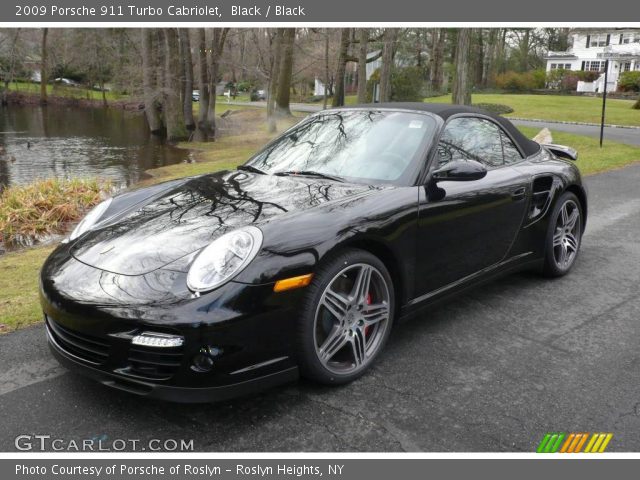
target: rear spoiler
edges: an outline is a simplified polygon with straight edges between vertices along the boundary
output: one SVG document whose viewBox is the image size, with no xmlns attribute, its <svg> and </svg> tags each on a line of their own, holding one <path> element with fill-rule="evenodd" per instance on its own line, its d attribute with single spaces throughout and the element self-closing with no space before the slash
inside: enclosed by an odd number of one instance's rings
<svg viewBox="0 0 640 480">
<path fill-rule="evenodd" d="M 574 149 L 570 147 L 562 145 L 554 144 L 543 144 L 541 145 L 558 157 L 567 159 L 575 161 L 578 159 L 578 152 Z"/>
</svg>

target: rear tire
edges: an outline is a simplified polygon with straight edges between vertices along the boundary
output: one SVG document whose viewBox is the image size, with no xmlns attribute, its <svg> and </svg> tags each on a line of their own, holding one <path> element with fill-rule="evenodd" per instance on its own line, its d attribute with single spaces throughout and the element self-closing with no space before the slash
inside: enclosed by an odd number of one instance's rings
<svg viewBox="0 0 640 480">
<path fill-rule="evenodd" d="M 545 257 L 543 269 L 543 275 L 550 277 L 559 277 L 565 275 L 569 272 L 576 261 L 581 243 L 583 220 L 583 212 L 581 204 L 576 195 L 571 192 L 564 192 L 558 200 L 550 216 L 545 242 Z"/>
<path fill-rule="evenodd" d="M 338 385 L 349 383 L 364 374 L 373 363 L 386 343 L 393 323 L 395 305 L 394 290 L 391 276 L 383 263 L 371 253 L 362 250 L 348 249 L 324 261 L 318 268 L 306 294 L 297 327 L 297 346 L 300 369 L 303 376 L 321 383 Z"/>
</svg>

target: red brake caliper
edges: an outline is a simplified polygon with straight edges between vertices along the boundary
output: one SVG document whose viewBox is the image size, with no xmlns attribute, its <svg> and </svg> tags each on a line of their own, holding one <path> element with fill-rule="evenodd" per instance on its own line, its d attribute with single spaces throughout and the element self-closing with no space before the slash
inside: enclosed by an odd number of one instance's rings
<svg viewBox="0 0 640 480">
<path fill-rule="evenodd" d="M 372 301 L 371 293 L 367 293 L 366 300 L 365 300 L 367 305 L 371 305 Z M 365 337 L 368 337 L 369 333 L 371 329 L 371 325 L 369 325 L 365 327 L 364 334 L 365 332 Z"/>
</svg>

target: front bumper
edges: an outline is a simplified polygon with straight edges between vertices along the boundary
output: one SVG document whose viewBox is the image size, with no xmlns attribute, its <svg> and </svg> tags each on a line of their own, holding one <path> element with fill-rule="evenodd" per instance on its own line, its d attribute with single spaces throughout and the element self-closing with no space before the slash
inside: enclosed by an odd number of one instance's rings
<svg viewBox="0 0 640 480">
<path fill-rule="evenodd" d="M 148 381 L 139 380 L 107 372 L 91 366 L 64 349 L 56 340 L 48 324 L 46 330 L 50 349 L 56 359 L 64 366 L 106 386 L 133 394 L 157 399 L 183 403 L 199 403 L 223 401 L 264 390 L 286 383 L 297 380 L 299 376 L 298 367 L 294 366 L 255 378 L 221 386 L 205 387 L 183 387 L 153 383 Z"/>
<path fill-rule="evenodd" d="M 201 402 L 222 400 L 294 380 L 299 376 L 293 343 L 298 307 L 304 290 L 274 293 L 272 284 L 244 284 L 232 282 L 201 296 L 191 296 L 175 287 L 184 283 L 183 272 L 171 272 L 168 280 L 155 273 L 159 279 L 121 276 L 103 272 L 64 255 L 54 254 L 44 265 L 41 276 L 41 303 L 45 316 L 50 347 L 57 359 L 70 368 L 81 372 L 108 386 L 140 395 L 181 402 Z M 183 337 L 183 343 L 180 347 L 160 348 L 148 345 L 134 345 L 132 338 L 144 332 L 152 332 Z M 206 371 L 196 368 L 195 359 L 203 351 L 215 352 L 211 369 Z"/>
</svg>

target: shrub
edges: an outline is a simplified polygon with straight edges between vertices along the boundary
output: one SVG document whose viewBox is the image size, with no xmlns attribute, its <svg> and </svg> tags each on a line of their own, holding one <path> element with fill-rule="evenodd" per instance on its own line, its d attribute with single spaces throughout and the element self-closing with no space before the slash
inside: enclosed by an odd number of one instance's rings
<svg viewBox="0 0 640 480">
<path fill-rule="evenodd" d="M 481 108 L 488 111 L 498 115 L 502 115 L 512 113 L 514 112 L 513 108 L 507 105 L 502 104 L 486 103 L 479 103 L 472 105 L 478 108 Z"/>
<path fill-rule="evenodd" d="M 249 81 L 241 81 L 237 83 L 237 90 L 240 92 L 248 92 L 252 89 L 254 85 Z"/>
<path fill-rule="evenodd" d="M 87 209 L 101 201 L 105 192 L 111 189 L 111 183 L 95 180 L 64 180 L 49 179 L 37 181 L 25 186 L 19 185 L 6 188 L 0 195 L 0 242 L 4 242 L 6 246 L 26 245 L 31 244 L 47 235 L 66 232 L 70 223 L 78 220 L 83 216 Z"/>
<path fill-rule="evenodd" d="M 426 82 L 424 78 L 424 71 L 419 67 L 406 67 L 394 69 L 391 75 L 391 101 L 422 101 L 426 94 Z M 373 86 L 380 83 L 380 71 L 378 68 L 371 76 L 367 83 L 367 101 L 373 101 Z"/>
<path fill-rule="evenodd" d="M 546 77 L 546 83 L 548 88 L 555 89 L 565 92 L 574 91 L 576 90 L 578 81 L 592 82 L 598 79 L 601 74 L 600 72 L 586 71 L 579 71 L 558 69 L 547 72 Z"/>
<path fill-rule="evenodd" d="M 543 69 L 537 69 L 533 71 L 532 72 L 533 88 L 537 89 L 541 89 L 545 88 L 546 84 L 546 71 Z"/>
<path fill-rule="evenodd" d="M 391 86 L 392 90 L 391 101 L 422 101 L 425 95 L 426 85 L 424 71 L 419 67 L 408 67 L 395 69 L 392 73 L 391 80 Z"/>
<path fill-rule="evenodd" d="M 559 85 L 559 89 L 564 92 L 568 92 L 577 90 L 577 85 L 580 80 L 580 76 L 573 72 L 569 72 L 562 77 Z"/>
<path fill-rule="evenodd" d="M 528 72 L 520 73 L 512 71 L 510 71 L 497 75 L 495 81 L 496 85 L 498 88 L 512 92 L 524 92 L 532 90 L 536 88 L 536 78 L 532 72 Z"/>
<path fill-rule="evenodd" d="M 633 92 L 640 92 L 640 71 L 628 71 L 630 72 L 625 72 L 620 75 L 618 83 L 618 87 L 620 91 Z"/>
</svg>

